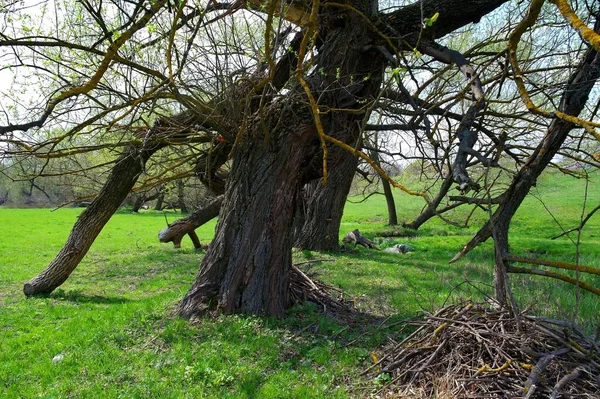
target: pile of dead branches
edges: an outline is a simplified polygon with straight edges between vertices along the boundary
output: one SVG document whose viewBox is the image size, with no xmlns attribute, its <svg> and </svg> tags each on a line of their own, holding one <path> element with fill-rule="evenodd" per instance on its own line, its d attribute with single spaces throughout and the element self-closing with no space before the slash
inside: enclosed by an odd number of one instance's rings
<svg viewBox="0 0 600 399">
<path fill-rule="evenodd" d="M 342 291 L 334 287 L 321 282 L 306 274 L 295 265 L 291 268 L 290 279 L 290 295 L 292 303 L 298 303 L 311 302 L 316 304 L 320 307 L 320 311 L 339 320 L 343 320 L 351 324 L 361 313 L 355 309 L 353 301 L 345 299 Z"/>
<path fill-rule="evenodd" d="M 600 398 L 600 357 L 598 343 L 567 323 L 525 315 L 514 317 L 507 311 L 485 305 L 469 303 L 445 307 L 434 314 L 430 314 L 417 323 L 417 330 L 401 342 L 391 344 L 378 353 L 372 354 L 376 363 L 363 373 L 379 375 L 378 381 L 388 381 L 376 396 L 381 397 L 430 398 Z"/>
</svg>

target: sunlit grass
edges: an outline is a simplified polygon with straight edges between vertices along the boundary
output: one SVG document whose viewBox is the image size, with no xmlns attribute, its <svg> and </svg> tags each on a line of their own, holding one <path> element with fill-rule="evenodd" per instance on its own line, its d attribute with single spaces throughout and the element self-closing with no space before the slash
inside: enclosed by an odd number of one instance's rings
<svg viewBox="0 0 600 399">
<path fill-rule="evenodd" d="M 46 297 L 26 299 L 21 292 L 23 283 L 41 271 L 60 249 L 81 209 L 25 210 L 0 208 L 3 233 L 0 237 L 0 397 L 15 398 L 203 398 L 327 398 L 361 396 L 362 388 L 375 386 L 378 382 L 361 380 L 358 373 L 369 365 L 369 352 L 389 338 L 397 339 L 401 332 L 395 329 L 376 330 L 375 325 L 349 327 L 320 315 L 313 305 L 297 306 L 285 320 L 244 316 L 220 316 L 191 324 L 172 315 L 174 308 L 194 280 L 203 253 L 195 251 L 186 238 L 180 251 L 158 241 L 155 234 L 166 225 L 163 213 L 132 214 L 120 211 L 110 221 L 80 266 L 60 289 Z M 467 299 L 482 300 L 491 293 L 493 243 L 485 243 L 459 262 L 448 265 L 448 261 L 464 245 L 486 217 L 485 210 L 476 211 L 467 229 L 449 227 L 434 219 L 416 233 L 386 226 L 385 200 L 375 195 L 365 204 L 348 204 L 340 235 L 356 228 L 385 247 L 397 243 L 409 243 L 416 251 L 402 255 L 358 248 L 335 254 L 295 250 L 294 258 L 325 282 L 342 288 L 360 309 L 394 320 L 412 316 L 421 310 L 433 310 L 449 302 Z M 566 229 L 577 225 L 582 213 L 584 182 L 550 174 L 538 182 L 536 198 L 529 198 L 516 216 L 511 229 L 511 252 L 571 262 L 576 260 L 577 246 L 567 238 L 549 240 L 561 231 L 555 220 Z M 514 274 L 510 279 L 519 304 L 532 307 L 528 311 L 571 320 L 578 309 L 577 321 L 589 331 L 600 323 L 600 300 L 592 294 L 581 292 L 562 282 Z M 592 218 L 584 230 L 579 245 L 580 263 L 600 267 L 600 214 Z M 400 220 L 409 221 L 420 211 L 423 202 L 400 193 L 397 198 Z M 588 210 L 600 202 L 600 186 L 596 172 L 588 191 Z M 214 222 L 197 230 L 202 242 L 210 241 L 214 228 Z M 380 240 L 379 234 L 395 229 L 405 236 Z M 470 211 L 460 209 L 448 217 L 458 220 Z M 600 287 L 600 279 L 584 276 L 585 280 Z M 168 214 L 170 222 L 179 215 Z"/>
</svg>

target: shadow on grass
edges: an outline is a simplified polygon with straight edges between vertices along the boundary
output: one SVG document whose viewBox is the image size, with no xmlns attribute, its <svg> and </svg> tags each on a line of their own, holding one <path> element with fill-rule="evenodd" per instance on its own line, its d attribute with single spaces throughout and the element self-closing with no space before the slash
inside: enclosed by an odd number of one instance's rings
<svg viewBox="0 0 600 399">
<path fill-rule="evenodd" d="M 60 289 L 56 291 L 46 296 L 46 297 L 67 302 L 80 303 L 105 304 L 120 304 L 134 302 L 130 299 L 122 297 L 111 296 L 89 295 L 84 293 L 79 290 L 65 291 Z"/>
</svg>

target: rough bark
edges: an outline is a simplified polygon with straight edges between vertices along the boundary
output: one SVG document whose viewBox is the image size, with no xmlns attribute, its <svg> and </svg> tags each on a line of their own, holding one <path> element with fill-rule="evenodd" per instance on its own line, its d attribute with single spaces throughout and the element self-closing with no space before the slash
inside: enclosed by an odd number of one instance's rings
<svg viewBox="0 0 600 399">
<path fill-rule="evenodd" d="M 172 223 L 166 228 L 160 231 L 158 234 L 159 241 L 163 243 L 173 242 L 175 248 L 180 248 L 183 237 L 188 234 L 192 240 L 196 249 L 201 248 L 201 245 L 194 231 L 199 227 L 218 216 L 221 205 L 223 201 L 223 196 L 222 195 L 213 199 L 205 206 L 196 210 L 184 218 L 179 219 Z"/>
<path fill-rule="evenodd" d="M 325 186 L 321 180 L 310 184 L 316 184 L 306 200 L 304 212 L 304 221 L 295 241 L 295 246 L 302 249 L 321 251 L 334 251 L 339 249 L 339 231 L 344 208 L 358 162 L 357 156 L 339 148 L 334 153 L 339 162 L 335 164 L 330 163 L 331 171 L 328 176 L 328 181 Z"/>
<path fill-rule="evenodd" d="M 293 222 L 297 199 L 302 186 L 310 175 L 314 159 L 320 160 L 320 145 L 310 109 L 306 105 L 306 95 L 300 86 L 295 86 L 283 104 L 272 104 L 271 109 L 263 114 L 268 116 L 255 126 L 249 126 L 241 142 L 235 150 L 215 237 L 210 245 L 195 282 L 181 303 L 179 311 L 182 316 L 189 318 L 208 309 L 218 309 L 226 313 L 243 312 L 281 316 L 289 305 L 288 288 L 293 238 Z M 319 72 L 307 79 L 315 98 L 319 99 L 321 105 L 334 109 L 347 108 L 360 108 L 360 101 L 372 99 L 380 86 L 384 63 L 377 53 L 362 49 L 372 38 L 372 31 L 363 19 L 353 13 L 340 12 L 339 16 L 349 21 L 330 30 L 321 30 L 325 42 L 320 49 L 320 60 L 316 67 Z M 360 123 L 365 113 L 337 111 L 320 117 L 327 133 L 352 145 L 357 141 Z"/>
<path fill-rule="evenodd" d="M 281 102 L 269 105 L 268 109 L 248 121 L 235 149 L 225 195 L 215 236 L 202 262 L 196 280 L 180 304 L 178 313 L 187 319 L 213 308 L 225 312 L 244 312 L 281 316 L 289 304 L 288 281 L 291 264 L 292 230 L 296 199 L 307 179 L 307 165 L 313 165 L 319 158 L 320 147 L 316 128 L 303 89 L 297 85 L 292 87 Z M 356 1 L 351 5 L 361 12 L 334 4 L 323 4 L 328 9 L 319 20 L 318 56 L 315 60 L 312 75 L 306 79 L 313 96 L 325 112 L 320 112 L 319 117 L 327 134 L 350 145 L 357 143 L 361 122 L 367 111 L 365 105 L 378 94 L 387 57 L 381 54 L 380 44 L 388 42 L 363 17 L 371 15 L 370 3 Z M 450 1 L 455 9 L 443 17 L 445 29 L 453 30 L 492 10 L 505 1 Z M 411 21 L 404 19 L 401 8 L 388 23 L 398 30 L 394 35 L 407 33 L 404 29 L 412 23 L 419 27 L 408 32 L 420 32 L 423 15 L 420 8 Z M 423 9 L 433 15 L 438 10 L 439 2 L 431 1 L 422 2 Z M 457 11 L 456 5 L 465 5 L 470 15 L 464 16 L 465 9 Z M 459 15 L 459 22 L 453 21 L 452 15 Z"/>
<path fill-rule="evenodd" d="M 197 116 L 189 111 L 177 115 L 158 120 L 151 130 L 145 134 L 143 144 L 129 146 L 117 160 L 106 182 L 98 195 L 78 218 L 65 244 L 50 264 L 38 275 L 25 284 L 23 290 L 26 296 L 50 293 L 64 282 L 78 265 L 85 255 L 102 229 L 130 192 L 143 170 L 148 159 L 157 151 L 172 142 L 185 137 L 190 131 L 189 126 L 193 126 Z"/>
<path fill-rule="evenodd" d="M 314 140 L 314 132 L 310 124 L 287 134 L 278 146 L 280 151 L 273 151 L 261 142 L 247 141 L 236 150 L 223 205 L 220 213 L 215 236 L 202 262 L 200 271 L 195 282 L 180 305 L 180 315 L 190 317 L 210 307 L 216 307 L 227 313 L 241 311 L 259 314 L 282 315 L 288 304 L 287 290 L 288 274 L 291 264 L 291 226 L 293 222 L 295 200 L 302 178 L 302 168 L 307 141 Z M 239 181 L 245 184 L 234 184 Z"/>
</svg>

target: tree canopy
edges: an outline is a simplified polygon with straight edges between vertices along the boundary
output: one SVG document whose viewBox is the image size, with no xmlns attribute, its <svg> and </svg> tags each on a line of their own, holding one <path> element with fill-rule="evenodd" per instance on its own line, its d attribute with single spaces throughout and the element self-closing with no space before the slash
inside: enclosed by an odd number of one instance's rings
<svg viewBox="0 0 600 399">
<path fill-rule="evenodd" d="M 178 0 L 47 1 L 39 3 L 4 2 L 0 7 L 1 80 L 13 82 L 3 90 L 0 136 L 3 172 L 36 160 L 26 179 L 33 187 L 38 176 L 75 175 L 103 185 L 95 198 L 76 223 L 64 248 L 44 271 L 25 285 L 26 295 L 52 291 L 64 281 L 81 260 L 109 218 L 130 194 L 188 178 L 199 179 L 213 195 L 223 195 L 216 234 L 203 260 L 196 281 L 180 305 L 180 313 L 187 318 L 209 309 L 281 315 L 289 305 L 291 246 L 330 248 L 338 245 L 340 216 L 355 172 L 363 161 L 393 187 L 425 199 L 424 213 L 406 226 L 414 228 L 464 203 L 490 207 L 490 219 L 454 259 L 461 257 L 492 236 L 496 245 L 496 288 L 499 301 L 507 305 L 508 229 L 511 218 L 540 173 L 560 156 L 587 165 L 598 167 L 598 93 L 594 86 L 600 73 L 598 4 L 588 1 L 431 0 L 390 3 L 363 0 L 294 2 L 255 0 L 226 3 Z M 400 185 L 381 167 L 387 162 L 410 162 L 418 160 L 423 172 L 439 176 L 441 183 L 425 190 Z M 458 191 L 448 206 L 440 205 L 455 183 Z"/>
</svg>

